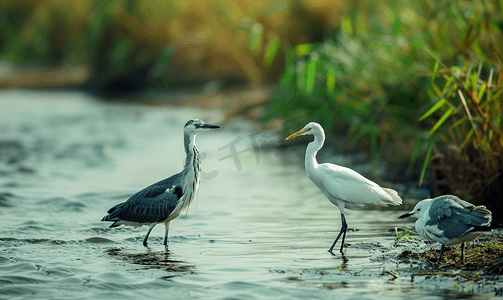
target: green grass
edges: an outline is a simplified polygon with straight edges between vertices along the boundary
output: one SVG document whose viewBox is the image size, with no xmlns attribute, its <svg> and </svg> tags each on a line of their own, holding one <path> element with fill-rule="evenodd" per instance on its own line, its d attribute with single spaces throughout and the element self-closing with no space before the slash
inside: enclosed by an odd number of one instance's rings
<svg viewBox="0 0 503 300">
<path fill-rule="evenodd" d="M 427 174 L 430 159 L 446 150 L 449 145 L 455 145 L 465 156 L 472 147 L 476 147 L 480 170 L 476 173 L 486 172 L 491 175 L 474 181 L 475 174 L 466 177 L 475 185 L 483 186 L 486 179 L 497 174 L 501 168 L 502 96 L 503 2 L 498 0 L 482 1 L 435 1 L 423 0 L 414 2 L 389 1 L 385 2 L 359 1 L 348 14 L 340 18 L 340 30 L 327 36 L 322 43 L 299 45 L 285 48 L 287 65 L 266 113 L 265 122 L 279 118 L 285 122 L 285 132 L 291 132 L 311 121 L 319 122 L 327 132 L 337 135 L 348 135 L 352 137 L 347 147 L 363 146 L 376 161 L 384 157 L 393 165 L 401 154 L 409 159 L 408 172 L 417 172 L 420 185 Z M 473 198 L 478 192 L 453 189 L 467 199 Z"/>
<path fill-rule="evenodd" d="M 499 175 L 503 169 L 503 134 L 502 130 L 503 76 L 502 70 L 496 66 L 481 60 L 471 60 L 465 62 L 463 67 L 450 67 L 438 61 L 433 70 L 430 96 L 431 102 L 430 107 L 419 120 L 435 120 L 428 132 L 432 144 L 440 144 L 439 150 L 442 154 L 436 165 L 437 171 L 442 172 L 450 184 L 452 192 L 464 199 L 474 200 L 482 195 L 486 186 Z M 426 169 L 427 159 L 423 168 L 422 175 Z M 450 147 L 451 151 L 445 151 Z"/>
</svg>

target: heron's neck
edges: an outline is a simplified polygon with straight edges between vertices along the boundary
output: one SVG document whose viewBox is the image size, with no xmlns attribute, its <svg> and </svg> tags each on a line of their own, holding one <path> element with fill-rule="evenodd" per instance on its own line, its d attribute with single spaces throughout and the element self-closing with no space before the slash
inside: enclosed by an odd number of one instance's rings
<svg viewBox="0 0 503 300">
<path fill-rule="evenodd" d="M 318 165 L 316 158 L 317 153 L 322 147 L 324 143 L 324 138 L 319 138 L 316 136 L 314 136 L 314 141 L 308 144 L 306 151 L 305 158 L 305 167 L 306 171 L 309 174 L 313 172 L 308 172 L 315 169 L 319 166 Z"/>
<path fill-rule="evenodd" d="M 186 135 L 184 138 L 184 143 L 186 155 L 185 165 L 182 173 L 181 180 L 181 184 L 183 195 L 184 206 L 188 206 L 196 195 L 199 184 L 201 168 L 200 167 L 200 155 L 195 143 L 195 135 Z"/>
</svg>

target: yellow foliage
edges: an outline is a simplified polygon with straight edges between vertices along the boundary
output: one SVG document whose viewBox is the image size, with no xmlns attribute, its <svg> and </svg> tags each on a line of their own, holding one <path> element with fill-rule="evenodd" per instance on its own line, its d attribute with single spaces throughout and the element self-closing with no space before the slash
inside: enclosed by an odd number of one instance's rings
<svg viewBox="0 0 503 300">
<path fill-rule="evenodd" d="M 234 0 L 139 0 L 133 1 L 111 0 L 107 1 L 91 0 L 9 0 L 0 2 L 0 9 L 14 11 L 18 20 L 22 20 L 22 28 L 16 28 L 16 35 L 22 37 L 23 48 L 33 47 L 40 53 L 48 53 L 50 47 L 62 49 L 85 45 L 89 33 L 107 30 L 109 39 L 125 33 L 139 53 L 143 47 L 153 50 L 172 45 L 177 51 L 172 59 L 181 67 L 187 68 L 186 74 L 196 79 L 207 80 L 223 75 L 243 77 L 253 82 L 260 82 L 266 77 L 270 69 L 279 74 L 278 63 L 263 62 L 269 40 L 273 40 L 274 45 L 297 44 L 311 41 L 311 37 L 320 35 L 325 25 L 337 27 L 340 22 L 338 18 L 340 10 L 347 4 L 340 0 L 316 1 L 312 0 L 270 1 Z M 103 13 L 111 18 L 111 22 L 103 24 L 96 21 L 103 17 Z M 311 23 L 323 25 L 306 32 L 306 25 Z M 255 46 L 250 48 L 250 34 L 254 35 Z M 258 25 L 262 29 L 257 32 L 252 32 Z M 110 26 L 105 29 L 99 26 Z"/>
</svg>

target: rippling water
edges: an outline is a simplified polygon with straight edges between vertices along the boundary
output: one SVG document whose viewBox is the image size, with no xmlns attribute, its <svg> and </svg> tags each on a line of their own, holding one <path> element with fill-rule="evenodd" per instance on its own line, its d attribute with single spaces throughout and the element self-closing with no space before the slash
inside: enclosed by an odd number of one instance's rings
<svg viewBox="0 0 503 300">
<path fill-rule="evenodd" d="M 199 134 L 195 141 L 204 157 L 202 162 L 203 176 L 198 196 L 188 211 L 175 220 L 171 226 L 168 252 L 163 248 L 164 226 L 157 226 L 150 236 L 148 249 L 141 245 L 147 228 L 122 227 L 111 229 L 101 219 L 110 207 L 125 200 L 135 191 L 181 170 L 184 158 L 182 128 L 188 119 L 196 117 L 209 122 L 220 123 L 220 113 L 168 107 L 148 107 L 106 104 L 76 92 L 0 91 L 0 298 L 83 299 L 167 299 L 296 299 L 373 299 L 433 297 L 451 297 L 447 292 L 416 286 L 407 278 L 392 279 L 384 273 L 382 257 L 389 253 L 395 234 L 389 230 L 400 224 L 397 217 L 401 212 L 383 211 L 348 211 L 347 218 L 350 229 L 346 240 L 349 244 L 345 256 L 328 254 L 327 250 L 340 229 L 339 213 L 306 177 L 297 156 L 264 147 L 278 140 L 274 132 L 257 132 L 248 122 L 236 121 L 220 130 Z M 230 151 L 234 149 L 240 154 L 233 157 Z"/>
</svg>

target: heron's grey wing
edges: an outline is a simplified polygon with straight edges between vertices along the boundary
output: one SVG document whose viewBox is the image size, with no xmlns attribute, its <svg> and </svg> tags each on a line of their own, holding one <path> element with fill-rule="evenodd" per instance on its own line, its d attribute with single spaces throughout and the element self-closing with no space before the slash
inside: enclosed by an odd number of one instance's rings
<svg viewBox="0 0 503 300">
<path fill-rule="evenodd" d="M 167 190 L 181 185 L 181 172 L 170 177 L 155 183 L 139 191 L 130 197 L 127 201 L 128 202 L 134 199 L 154 198 L 161 194 Z"/>
<path fill-rule="evenodd" d="M 476 206 L 455 196 L 449 195 L 445 196 L 441 196 L 433 199 L 429 212 L 429 220 L 425 223 L 426 229 L 432 232 L 438 237 L 445 237 L 451 239 L 459 237 L 468 232 L 486 227 L 490 225 L 492 218 L 491 212 L 482 206 Z"/>
<path fill-rule="evenodd" d="M 150 191 L 146 194 L 150 195 L 154 194 L 153 190 L 158 190 L 159 194 L 154 197 L 146 196 L 148 197 L 137 197 L 130 199 L 117 211 L 116 218 L 123 221 L 142 223 L 151 223 L 160 222 L 166 219 L 175 208 L 180 197 L 175 191 L 178 187 L 175 188 L 170 191 L 162 190 L 158 187 L 150 188 Z"/>
<path fill-rule="evenodd" d="M 113 207 L 108 211 L 108 215 L 103 218 L 102 221 L 123 221 L 145 223 L 159 222 L 167 218 L 174 209 L 182 194 L 180 183 L 181 174 L 179 173 L 151 185 L 143 189 L 131 196 L 128 200 Z"/>
</svg>

